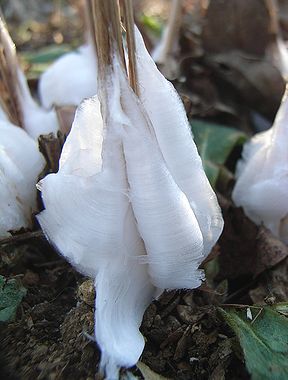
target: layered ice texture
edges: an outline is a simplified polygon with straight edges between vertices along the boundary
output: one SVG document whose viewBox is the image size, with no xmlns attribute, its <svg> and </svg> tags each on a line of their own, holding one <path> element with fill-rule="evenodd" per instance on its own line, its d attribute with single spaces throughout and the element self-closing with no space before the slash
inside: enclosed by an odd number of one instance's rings
<svg viewBox="0 0 288 380">
<path fill-rule="evenodd" d="M 109 380 L 117 379 L 119 368 L 132 366 L 137 362 L 144 348 L 144 340 L 139 329 L 145 309 L 155 296 L 164 289 L 195 288 L 201 284 L 203 275 L 198 266 L 208 254 L 222 232 L 223 221 L 216 197 L 205 175 L 189 126 L 183 106 L 173 86 L 160 74 L 145 47 L 141 35 L 136 31 L 137 59 L 140 93 L 138 98 L 128 85 L 127 78 L 115 55 L 112 72 L 106 83 L 107 97 L 105 119 L 102 113 L 103 106 L 97 96 L 84 101 L 78 109 L 72 128 L 63 149 L 58 173 L 49 175 L 39 183 L 46 210 L 39 214 L 38 219 L 47 237 L 78 270 L 94 279 L 96 291 L 95 334 L 102 353 L 100 365 Z"/>
</svg>

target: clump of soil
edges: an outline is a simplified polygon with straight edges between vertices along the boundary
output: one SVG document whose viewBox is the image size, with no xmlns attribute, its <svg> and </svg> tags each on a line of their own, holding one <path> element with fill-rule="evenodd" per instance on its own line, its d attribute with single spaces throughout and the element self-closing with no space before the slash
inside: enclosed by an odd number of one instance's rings
<svg viewBox="0 0 288 380">
<path fill-rule="evenodd" d="M 2 248 L 0 268 L 2 274 L 8 277 L 21 277 L 23 284 L 27 289 L 27 294 L 18 311 L 16 321 L 2 327 L 0 348 L 1 364 L 0 377 L 4 379 L 73 379 L 78 380 L 93 379 L 98 370 L 99 352 L 93 339 L 94 331 L 94 296 L 92 283 L 74 271 L 72 267 L 58 256 L 43 239 L 36 238 L 27 244 L 20 243 Z M 141 360 L 156 372 L 173 379 L 218 379 L 221 374 L 230 373 L 229 379 L 246 379 L 247 375 L 243 363 L 234 355 L 232 347 L 236 343 L 231 333 L 219 318 L 215 306 L 206 304 L 207 295 L 200 291 L 167 292 L 150 306 L 145 314 L 141 330 L 146 339 L 146 346 Z M 134 372 L 140 376 L 135 368 Z"/>
</svg>

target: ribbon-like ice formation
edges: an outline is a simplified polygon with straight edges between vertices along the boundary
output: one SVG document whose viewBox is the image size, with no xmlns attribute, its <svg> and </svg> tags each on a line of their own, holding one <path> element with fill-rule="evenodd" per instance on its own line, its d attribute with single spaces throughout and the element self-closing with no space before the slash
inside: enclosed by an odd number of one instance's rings
<svg viewBox="0 0 288 380">
<path fill-rule="evenodd" d="M 245 144 L 242 155 L 242 159 L 238 164 L 236 173 L 237 181 L 233 192 L 232 197 L 236 205 L 243 208 L 246 215 L 259 226 L 262 223 L 284 242 L 288 244 L 288 169 L 287 165 L 288 159 L 287 139 L 288 135 L 287 121 L 288 119 L 288 108 L 287 87 L 282 102 L 273 125 L 269 130 L 255 135 L 249 142 Z"/>
<path fill-rule="evenodd" d="M 144 347 L 144 340 L 139 330 L 145 308 L 162 289 L 195 288 L 201 284 L 204 275 L 198 268 L 217 240 L 223 228 L 223 221 L 217 201 L 203 170 L 202 164 L 193 140 L 183 106 L 175 90 L 160 73 L 147 52 L 141 36 L 137 31 L 136 46 L 136 57 L 138 69 L 140 96 L 136 96 L 128 84 L 127 77 L 115 54 L 111 73 L 106 82 L 107 98 L 105 120 L 101 112 L 102 107 L 97 96 L 84 101 L 77 111 L 73 126 L 64 146 L 58 173 L 49 175 L 39 184 L 46 210 L 39 214 L 38 219 L 45 233 L 51 242 L 79 271 L 94 278 L 96 290 L 95 335 L 102 352 L 100 364 L 109 380 L 117 379 L 120 366 L 130 367 L 138 361 Z"/>
<path fill-rule="evenodd" d="M 35 185 L 38 179 L 40 172 L 44 169 L 45 163 L 43 156 L 39 151 L 37 145 L 33 139 L 29 137 L 25 131 L 5 120 L 0 120 L 0 195 L 1 193 L 0 204 L 1 211 L 0 220 L 0 239 L 10 235 L 9 231 L 16 231 L 23 227 L 28 227 L 31 223 L 31 213 L 36 210 L 36 190 Z"/>
<path fill-rule="evenodd" d="M 39 93 L 41 102 L 44 107 L 49 109 L 55 105 L 60 106 L 71 105 L 78 106 L 84 98 L 90 97 L 97 93 L 97 63 L 93 45 L 92 43 L 88 43 L 80 47 L 77 51 L 65 54 L 53 63 L 41 76 L 39 82 Z"/>
</svg>

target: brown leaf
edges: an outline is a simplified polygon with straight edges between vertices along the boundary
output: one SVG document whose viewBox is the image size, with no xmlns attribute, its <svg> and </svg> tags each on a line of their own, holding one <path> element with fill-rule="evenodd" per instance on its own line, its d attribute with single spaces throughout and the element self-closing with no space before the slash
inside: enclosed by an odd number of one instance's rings
<svg viewBox="0 0 288 380">
<path fill-rule="evenodd" d="M 139 361 L 137 364 L 138 369 L 139 369 L 142 374 L 144 378 L 144 380 L 168 380 L 168 378 L 166 378 L 156 373 L 150 369 L 147 365 L 142 362 Z"/>
<path fill-rule="evenodd" d="M 282 75 L 272 62 L 265 59 L 257 58 L 254 56 L 246 54 L 235 47 L 224 53 L 215 54 L 206 56 L 205 62 L 213 71 L 216 76 L 236 90 L 246 105 L 256 110 L 270 119 L 273 118 L 279 107 L 280 101 L 285 89 L 285 84 Z"/>
<path fill-rule="evenodd" d="M 288 250 L 287 246 L 271 233 L 268 229 L 263 226 L 261 226 L 259 230 L 258 234 L 256 238 L 257 240 L 256 247 L 257 257 L 255 271 L 255 276 L 256 276 L 265 270 L 274 266 L 283 260 L 288 256 Z"/>
<path fill-rule="evenodd" d="M 288 4 L 287 0 L 278 0 L 279 12 L 279 20 L 282 33 L 285 40 L 287 40 L 288 34 Z"/>
<path fill-rule="evenodd" d="M 286 259 L 278 264 L 276 266 L 265 273 L 257 287 L 249 292 L 249 294 L 254 303 L 260 304 L 267 303 L 267 297 L 272 298 L 277 302 L 282 302 L 287 301 L 288 297 L 288 259 L 286 256 Z"/>
<path fill-rule="evenodd" d="M 180 319 L 183 323 L 190 324 L 194 324 L 198 322 L 204 316 L 206 312 L 206 310 L 201 311 L 201 310 L 198 309 L 200 308 L 183 305 L 178 305 L 177 308 L 177 312 Z"/>
<path fill-rule="evenodd" d="M 220 268 L 219 275 L 219 279 L 234 279 L 241 276 L 249 274 L 249 275 L 253 275 L 255 266 L 256 238 L 258 231 L 258 227 L 244 215 L 242 209 L 237 208 L 231 204 L 227 204 L 228 208 L 222 209 L 224 218 L 224 230 L 219 241 L 221 252 L 219 259 L 219 264 Z"/>
<path fill-rule="evenodd" d="M 275 0 L 212 0 L 209 4 L 204 21 L 204 27 L 202 35 L 206 64 L 220 80 L 220 83 L 224 81 L 230 86 L 231 90 L 235 89 L 247 106 L 259 112 L 271 120 L 273 120 L 283 94 L 285 84 L 277 65 L 279 63 L 275 55 L 271 55 L 271 51 L 279 51 L 276 42 L 280 37 L 277 8 Z"/>
<path fill-rule="evenodd" d="M 220 269 L 219 276 L 220 279 L 234 279 L 238 277 L 247 275 L 255 277 L 264 271 L 273 267 L 288 256 L 288 248 L 277 237 L 273 236 L 271 232 L 264 227 L 258 227 L 250 220 L 246 217 L 242 209 L 236 207 L 232 204 L 226 203 L 222 207 L 225 221 L 224 230 L 219 242 L 221 251 L 219 258 Z"/>
<path fill-rule="evenodd" d="M 177 361 L 181 359 L 185 356 L 187 350 L 188 338 L 189 333 L 190 335 L 191 326 L 188 326 L 185 331 L 183 335 L 178 342 L 176 347 L 174 356 L 174 360 Z"/>
<path fill-rule="evenodd" d="M 275 39 L 278 29 L 278 25 L 275 2 L 271 0 L 212 0 L 209 4 L 206 14 L 203 33 L 203 44 L 206 51 L 212 53 L 218 53 L 227 51 L 237 49 L 249 54 L 259 56 L 264 56 L 268 44 Z"/>
<path fill-rule="evenodd" d="M 60 106 L 62 107 L 57 106 L 55 109 L 59 124 L 59 129 L 63 135 L 68 135 L 70 131 L 74 119 L 76 108 L 78 107 L 72 106 Z"/>
</svg>

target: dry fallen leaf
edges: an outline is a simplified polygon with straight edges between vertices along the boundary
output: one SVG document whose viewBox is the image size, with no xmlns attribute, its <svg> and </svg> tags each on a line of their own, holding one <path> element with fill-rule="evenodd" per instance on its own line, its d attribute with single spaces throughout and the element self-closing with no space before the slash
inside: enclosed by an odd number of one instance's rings
<svg viewBox="0 0 288 380">
<path fill-rule="evenodd" d="M 59 129 L 64 135 L 68 135 L 70 131 L 75 114 L 76 108 L 78 107 L 72 106 L 56 106 L 55 109 L 59 124 Z"/>
<path fill-rule="evenodd" d="M 275 114 L 278 110 L 281 98 L 285 90 L 285 84 L 282 76 L 279 70 L 270 62 L 265 59 L 257 58 L 253 55 L 249 55 L 240 50 L 233 49 L 224 53 L 209 55 L 205 58 L 206 64 L 221 81 L 226 83 L 236 90 L 245 104 L 261 113 L 268 118 L 273 119 Z"/>
<path fill-rule="evenodd" d="M 288 247 L 272 234 L 268 229 L 263 226 L 261 226 L 259 230 L 258 234 L 256 238 L 256 247 L 257 257 L 255 269 L 255 276 L 256 276 L 265 270 L 274 266 L 278 264 L 288 256 Z"/>
<path fill-rule="evenodd" d="M 169 379 L 162 376 L 158 374 L 157 374 L 150 369 L 147 365 L 142 362 L 139 361 L 137 364 L 138 369 L 139 369 L 142 374 L 144 378 L 144 380 L 169 380 Z"/>
<path fill-rule="evenodd" d="M 262 277 L 258 286 L 250 291 L 249 294 L 254 303 L 258 304 L 262 304 L 267 301 L 267 297 L 271 298 L 277 302 L 282 302 L 287 301 L 288 297 L 288 279 L 287 275 L 288 271 L 288 257 L 285 260 L 276 265 L 276 266 L 265 273 L 265 276 Z"/>
<path fill-rule="evenodd" d="M 268 0 L 212 0 L 207 9 L 203 31 L 203 45 L 205 50 L 210 53 L 219 53 L 228 51 L 234 49 L 238 49 L 248 54 L 259 56 L 264 56 L 267 46 L 275 36 L 278 28 L 275 5 L 274 1 Z"/>
<path fill-rule="evenodd" d="M 227 202 L 223 203 L 220 197 L 220 203 L 223 209 L 225 224 L 224 231 L 219 242 L 221 253 L 219 256 L 220 269 L 219 278 L 224 279 L 234 279 L 238 277 L 248 275 L 253 277 L 257 276 L 266 270 L 272 268 L 288 256 L 288 249 L 280 240 L 273 236 L 271 232 L 264 227 L 258 227 L 244 215 L 242 209 L 238 208 Z"/>
</svg>

